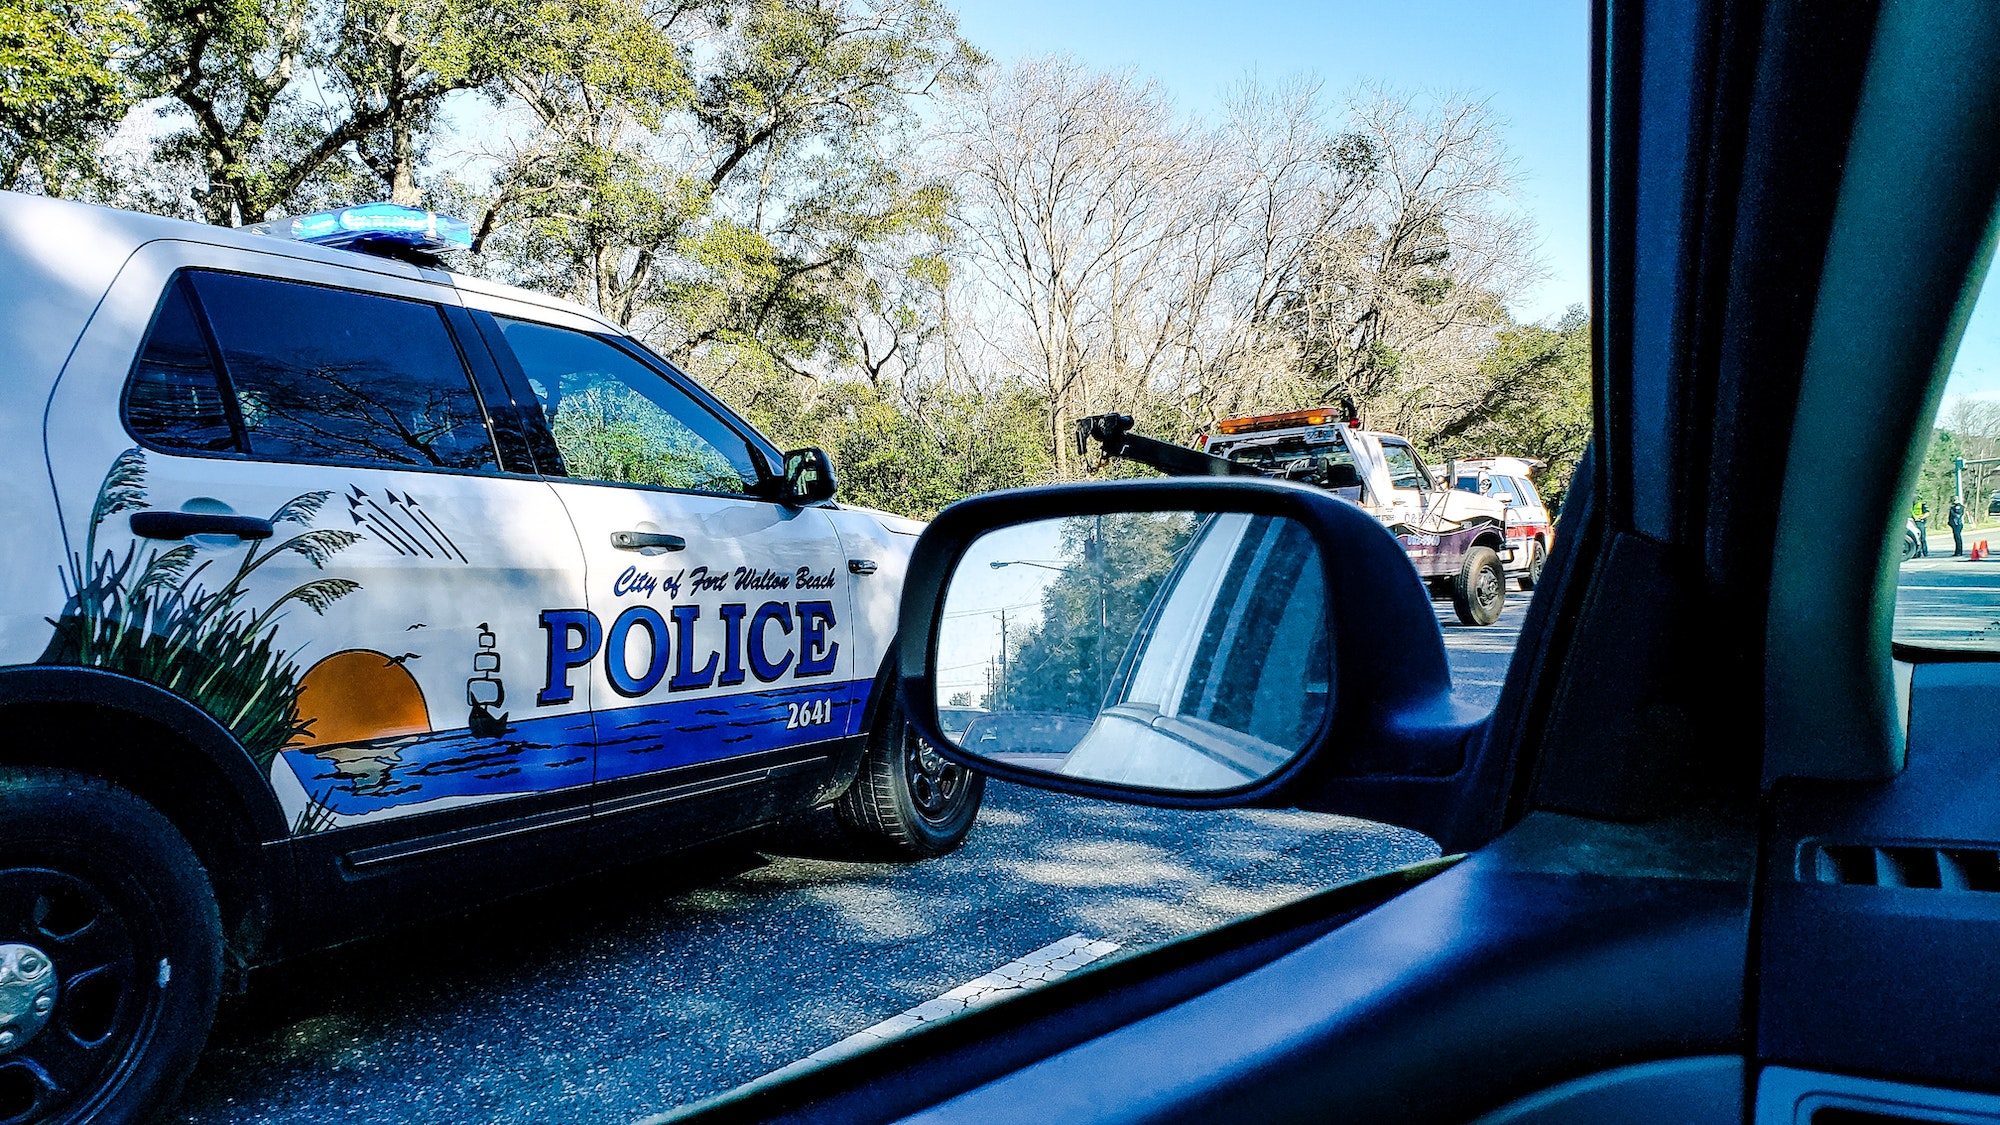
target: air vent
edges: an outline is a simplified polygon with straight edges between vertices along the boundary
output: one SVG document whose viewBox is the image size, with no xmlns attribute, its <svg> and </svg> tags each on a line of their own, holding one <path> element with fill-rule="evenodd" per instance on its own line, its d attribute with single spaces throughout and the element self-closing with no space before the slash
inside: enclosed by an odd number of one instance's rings
<svg viewBox="0 0 2000 1125">
<path fill-rule="evenodd" d="M 1813 848 L 1812 863 L 1805 865 L 1808 878 L 1826 884 L 1916 888 L 1968 892 L 2000 892 L 2000 848 L 1952 846 L 1891 845 L 1819 845 Z"/>
<path fill-rule="evenodd" d="M 1897 1112 L 1888 1113 L 1841 1107 L 1828 1107 L 1818 1109 L 1811 1114 L 1810 1125 L 1947 1125 L 1964 1119 L 1956 1117 L 1943 1117 Z"/>
</svg>

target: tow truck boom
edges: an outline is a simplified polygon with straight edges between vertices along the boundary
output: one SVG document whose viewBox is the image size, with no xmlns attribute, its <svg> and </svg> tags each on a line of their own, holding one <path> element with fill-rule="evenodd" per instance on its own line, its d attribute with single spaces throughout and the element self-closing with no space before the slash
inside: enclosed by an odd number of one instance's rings
<svg viewBox="0 0 2000 1125">
<path fill-rule="evenodd" d="M 1145 464 L 1171 476 L 1268 476 L 1256 467 L 1238 463 L 1181 445 L 1162 441 L 1131 432 L 1134 422 L 1132 415 L 1108 413 L 1079 418 L 1074 425 L 1076 449 L 1079 457 L 1088 456 L 1092 440 L 1098 442 L 1107 456 L 1119 457 Z"/>
</svg>

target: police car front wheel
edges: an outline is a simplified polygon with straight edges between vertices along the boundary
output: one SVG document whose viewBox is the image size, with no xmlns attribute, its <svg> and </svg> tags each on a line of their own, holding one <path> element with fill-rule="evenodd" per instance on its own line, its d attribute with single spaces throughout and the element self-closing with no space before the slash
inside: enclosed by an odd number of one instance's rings
<svg viewBox="0 0 2000 1125">
<path fill-rule="evenodd" d="M 944 758 L 920 738 L 894 707 L 872 737 L 855 781 L 835 804 L 836 813 L 846 826 L 904 858 L 929 858 L 952 852 L 970 831 L 983 797 L 985 777 Z"/>
<path fill-rule="evenodd" d="M 218 909 L 208 877 L 188 843 L 160 813 L 125 790 L 96 779 L 56 770 L 0 769 L 0 1124 L 17 1125 L 136 1120 L 173 1095 L 203 1047 L 219 994 L 222 940 Z"/>
</svg>

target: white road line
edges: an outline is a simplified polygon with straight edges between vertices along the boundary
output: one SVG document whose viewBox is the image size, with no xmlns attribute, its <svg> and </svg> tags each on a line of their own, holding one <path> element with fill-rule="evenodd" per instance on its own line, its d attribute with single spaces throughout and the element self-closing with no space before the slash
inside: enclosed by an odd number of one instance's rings
<svg viewBox="0 0 2000 1125">
<path fill-rule="evenodd" d="M 1073 934 L 954 988 L 940 996 L 865 1029 L 767 1074 L 765 1078 L 779 1077 L 836 1058 L 848 1056 L 904 1034 L 924 1024 L 1034 989 L 1119 949 L 1119 944 Z"/>
</svg>

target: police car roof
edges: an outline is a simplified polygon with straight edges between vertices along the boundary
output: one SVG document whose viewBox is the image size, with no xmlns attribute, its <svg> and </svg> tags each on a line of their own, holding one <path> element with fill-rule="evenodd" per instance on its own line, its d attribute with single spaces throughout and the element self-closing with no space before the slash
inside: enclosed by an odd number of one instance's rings
<svg viewBox="0 0 2000 1125">
<path fill-rule="evenodd" d="M 223 246 L 274 256 L 327 264 L 347 269 L 452 286 L 461 290 L 493 295 L 581 317 L 615 333 L 623 331 L 598 314 L 572 302 L 442 269 L 421 267 L 391 258 L 225 227 L 89 204 L 0 190 L 0 244 L 8 244 L 0 261 L 25 251 L 42 260 L 47 272 L 75 276 L 80 268 L 93 273 L 92 266 L 107 266 L 112 274 L 136 249 L 150 242 L 168 240 Z"/>
<path fill-rule="evenodd" d="M 1527 477 L 1547 464 L 1538 459 L 1505 456 L 1481 458 L 1459 458 L 1456 463 L 1461 470 L 1469 469 L 1486 471 L 1507 475 Z"/>
</svg>

